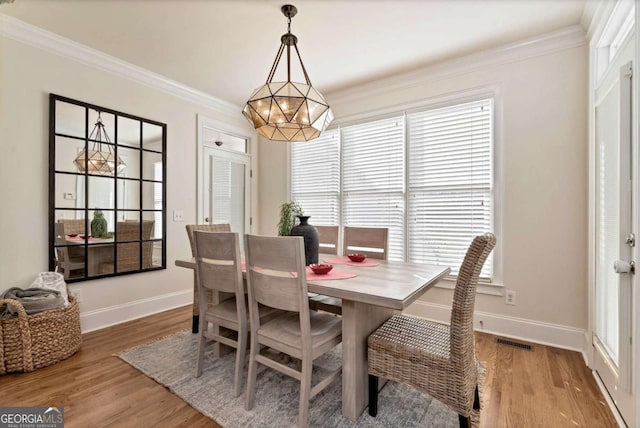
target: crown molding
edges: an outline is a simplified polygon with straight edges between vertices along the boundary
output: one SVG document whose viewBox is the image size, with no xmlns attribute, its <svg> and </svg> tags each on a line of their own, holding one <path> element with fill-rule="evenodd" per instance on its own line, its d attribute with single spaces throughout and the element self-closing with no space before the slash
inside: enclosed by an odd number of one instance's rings
<svg viewBox="0 0 640 428">
<path fill-rule="evenodd" d="M 388 92 L 408 88 L 431 81 L 474 72 L 487 67 L 523 60 L 533 57 L 580 46 L 586 44 L 585 32 L 581 25 L 575 25 L 566 28 L 495 48 L 460 57 L 433 65 L 426 66 L 385 78 L 373 81 L 347 89 L 325 93 L 325 97 L 331 104 L 347 102 Z"/>
<path fill-rule="evenodd" d="M 581 23 L 586 30 L 586 36 L 588 41 L 592 41 L 595 37 L 600 37 L 609 17 L 616 5 L 616 2 L 606 2 L 594 0 L 588 0 L 585 6 Z"/>
<path fill-rule="evenodd" d="M 185 100 L 217 111 L 225 115 L 236 116 L 241 112 L 241 107 L 208 94 L 141 67 L 132 64 L 107 54 L 4 14 L 0 14 L 0 34 L 5 37 L 78 62 L 170 94 Z"/>
<path fill-rule="evenodd" d="M 581 18 L 580 23 L 585 30 L 587 34 L 588 39 L 590 32 L 594 19 L 596 15 L 596 11 L 601 5 L 599 0 L 586 0 L 585 4 Z"/>
</svg>

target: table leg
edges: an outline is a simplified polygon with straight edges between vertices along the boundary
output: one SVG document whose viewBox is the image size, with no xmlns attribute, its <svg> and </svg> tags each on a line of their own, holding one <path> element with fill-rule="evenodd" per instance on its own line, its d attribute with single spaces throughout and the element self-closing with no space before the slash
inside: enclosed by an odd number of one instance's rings
<svg viewBox="0 0 640 428">
<path fill-rule="evenodd" d="M 199 330 L 199 315 L 193 315 L 192 318 L 192 332 L 193 334 L 197 334 Z"/>
<path fill-rule="evenodd" d="M 194 284 L 193 293 L 194 298 L 193 299 L 192 311 L 193 315 L 192 320 L 192 333 L 197 334 L 199 330 L 199 308 L 198 304 L 199 300 L 198 286 L 197 277 L 197 273 L 195 269 L 193 271 Z"/>
<path fill-rule="evenodd" d="M 367 352 L 367 337 L 394 314 L 394 310 L 352 301 L 343 300 L 342 305 L 342 403 L 343 415 L 353 421 L 357 420 L 368 404 L 368 375 Z"/>
</svg>

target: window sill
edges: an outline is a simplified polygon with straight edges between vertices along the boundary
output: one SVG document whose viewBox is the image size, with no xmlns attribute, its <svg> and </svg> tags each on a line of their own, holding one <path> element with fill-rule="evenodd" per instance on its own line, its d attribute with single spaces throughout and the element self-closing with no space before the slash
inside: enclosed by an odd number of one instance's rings
<svg viewBox="0 0 640 428">
<path fill-rule="evenodd" d="M 504 296 L 504 285 L 502 284 L 491 282 L 487 280 L 479 280 L 477 287 L 477 293 L 480 294 L 502 297 Z M 446 277 L 435 285 L 436 288 L 442 288 L 452 290 L 455 288 L 456 278 L 454 277 Z"/>
</svg>

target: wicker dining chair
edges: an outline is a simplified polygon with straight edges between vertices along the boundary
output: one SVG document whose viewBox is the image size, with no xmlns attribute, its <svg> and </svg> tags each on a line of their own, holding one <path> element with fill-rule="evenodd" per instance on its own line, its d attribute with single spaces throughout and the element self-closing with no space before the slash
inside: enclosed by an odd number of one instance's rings
<svg viewBox="0 0 640 428">
<path fill-rule="evenodd" d="M 64 226 L 64 234 L 85 234 L 85 219 L 59 219 L 57 223 L 62 223 Z"/>
<path fill-rule="evenodd" d="M 493 234 L 488 233 L 475 238 L 468 249 L 457 277 L 451 314 L 450 326 L 440 324 L 414 317 L 396 314 L 368 337 L 369 407 L 369 415 L 376 417 L 377 411 L 378 377 L 407 384 L 441 401 L 459 414 L 460 427 L 469 427 L 472 410 L 480 408 L 477 367 L 475 357 L 473 317 L 476 289 L 479 275 L 486 260 L 495 245 L 496 240 Z"/>
<path fill-rule="evenodd" d="M 250 324 L 250 352 L 246 401 L 245 409 L 250 410 L 254 404 L 259 363 L 294 378 L 300 382 L 300 391 L 298 421 L 298 427 L 307 426 L 309 417 L 309 400 L 332 383 L 341 374 L 341 368 L 329 372 L 311 386 L 313 361 L 342 342 L 342 324 L 340 318 L 310 310 L 308 302 L 304 246 L 302 237 L 273 237 L 245 235 L 245 250 L 247 258 L 247 274 L 249 294 Z M 262 347 L 267 347 L 301 361 L 298 369 L 290 367 L 272 359 L 260 352 Z M 263 308 L 274 308 L 288 312 L 266 323 L 261 321 Z"/>
<path fill-rule="evenodd" d="M 99 270 L 101 274 L 107 274 L 116 272 L 124 272 L 151 268 L 153 265 L 153 242 L 149 240 L 152 238 L 155 220 L 143 220 L 142 225 L 137 221 L 117 221 L 115 235 L 117 242 L 117 263 L 115 266 L 113 262 L 104 262 L 99 264 Z M 142 249 L 142 261 L 140 258 L 140 253 Z"/>
<path fill-rule="evenodd" d="M 344 231 L 344 235 L 343 256 L 355 252 L 364 254 L 368 257 L 380 260 L 387 260 L 388 248 L 388 228 L 356 227 L 345 226 Z M 338 315 L 342 315 L 342 300 L 331 296 L 315 295 L 309 299 L 311 309 L 324 311 Z"/>
</svg>

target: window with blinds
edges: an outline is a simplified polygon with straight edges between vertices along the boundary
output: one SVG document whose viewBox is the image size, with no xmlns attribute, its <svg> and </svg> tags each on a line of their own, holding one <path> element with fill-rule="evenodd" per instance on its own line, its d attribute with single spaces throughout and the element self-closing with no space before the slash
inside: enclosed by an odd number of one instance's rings
<svg viewBox="0 0 640 428">
<path fill-rule="evenodd" d="M 298 202 L 304 210 L 305 214 L 311 216 L 310 223 L 316 225 L 339 225 L 340 172 L 340 155 L 338 130 L 325 131 L 320 137 L 308 143 L 295 143 L 291 145 L 291 187 L 292 199 Z"/>
<path fill-rule="evenodd" d="M 450 266 L 456 275 L 472 237 L 492 230 L 492 100 L 486 99 L 407 115 L 409 160 L 408 173 L 408 250 L 410 261 Z M 481 273 L 482 277 L 491 278 L 492 261 L 488 260 Z"/>
<path fill-rule="evenodd" d="M 389 259 L 449 266 L 456 275 L 469 245 L 474 236 L 493 230 L 493 100 L 489 98 L 348 126 L 326 132 L 318 139 L 306 144 L 291 144 L 291 176 L 292 196 L 312 218 L 311 224 L 389 228 Z M 481 277 L 490 279 L 492 275 L 492 255 L 481 272 Z"/>
<path fill-rule="evenodd" d="M 342 226 L 377 227 L 387 227 L 389 232 L 388 259 L 402 260 L 404 256 L 404 127 L 403 116 L 346 127 L 342 129 L 342 159 L 343 163 L 342 178 Z"/>
</svg>

